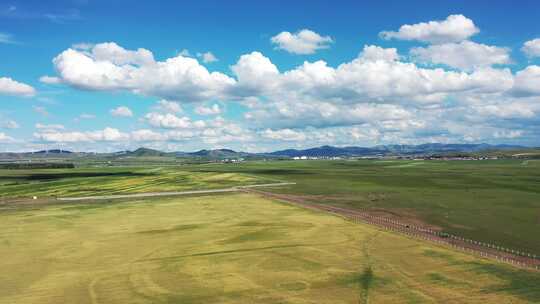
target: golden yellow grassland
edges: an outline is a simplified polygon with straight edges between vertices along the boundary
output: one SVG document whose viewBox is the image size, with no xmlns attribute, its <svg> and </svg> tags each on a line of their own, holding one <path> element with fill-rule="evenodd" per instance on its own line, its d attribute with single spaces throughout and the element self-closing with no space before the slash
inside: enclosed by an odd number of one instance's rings
<svg viewBox="0 0 540 304">
<path fill-rule="evenodd" d="M 248 194 L 228 194 L 207 196 L 164 198 L 116 203 L 51 205 L 35 209 L 0 210 L 0 303 L 292 303 L 540 303 L 540 274 L 488 261 L 368 226 L 349 222 L 335 216 L 302 209 Z"/>
</svg>

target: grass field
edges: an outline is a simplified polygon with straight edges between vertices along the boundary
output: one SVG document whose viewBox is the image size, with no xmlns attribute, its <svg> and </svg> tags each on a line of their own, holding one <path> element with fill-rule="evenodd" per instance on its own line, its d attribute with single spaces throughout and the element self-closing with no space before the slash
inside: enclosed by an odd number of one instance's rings
<svg viewBox="0 0 540 304">
<path fill-rule="evenodd" d="M 498 264 L 363 225 L 350 223 L 338 217 L 270 201 L 251 194 L 222 195 L 159 199 L 99 204 L 67 204 L 13 209 L 0 211 L 0 303 L 436 303 L 540 303 L 540 274 Z"/>
<path fill-rule="evenodd" d="M 213 164 L 184 168 L 196 172 L 235 172 L 263 177 L 296 182 L 296 185 L 285 188 L 267 189 L 276 192 L 307 195 L 317 195 L 311 199 L 318 202 L 357 208 L 382 208 L 393 213 L 412 215 L 430 224 L 442 227 L 445 231 L 473 239 L 533 253 L 540 255 L 540 239 L 538 235 L 540 228 L 540 160 L 450 161 L 366 161 L 292 161 L 270 162 L 247 162 L 239 165 Z"/>
<path fill-rule="evenodd" d="M 36 170 L 0 170 L 0 196 L 5 197 L 24 197 L 28 198 L 33 196 L 44 197 L 62 197 L 85 196 L 153 192 L 181 191 L 186 190 L 224 188 L 239 185 L 248 185 L 256 183 L 265 183 L 264 179 L 260 179 L 236 173 L 192 172 L 183 171 L 180 167 L 103 167 L 99 168 L 54 169 Z"/>
<path fill-rule="evenodd" d="M 247 162 L 240 164 L 210 164 L 171 166 L 147 166 L 141 161 L 141 167 L 111 167 L 44 170 L 0 170 L 0 199 L 14 197 L 28 198 L 32 196 L 45 197 L 83 196 L 223 188 L 239 185 L 280 181 L 289 181 L 298 183 L 293 186 L 267 189 L 273 191 L 306 196 L 314 202 L 345 206 L 349 208 L 374 208 L 409 217 L 414 217 L 451 233 L 473 239 L 540 255 L 540 240 L 537 235 L 540 230 L 540 160 L 450 161 L 364 160 L 360 161 L 301 161 Z"/>
</svg>

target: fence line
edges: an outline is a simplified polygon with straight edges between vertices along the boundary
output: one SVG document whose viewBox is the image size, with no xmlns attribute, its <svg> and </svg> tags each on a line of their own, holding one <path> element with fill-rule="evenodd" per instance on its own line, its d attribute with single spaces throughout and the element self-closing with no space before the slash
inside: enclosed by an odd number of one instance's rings
<svg viewBox="0 0 540 304">
<path fill-rule="evenodd" d="M 357 223 L 367 223 L 381 227 L 388 230 L 405 234 L 412 237 L 434 242 L 444 245 L 448 245 L 455 249 L 468 253 L 471 253 L 482 257 L 489 258 L 516 266 L 540 270 L 540 257 L 534 254 L 526 253 L 522 251 L 514 250 L 488 243 L 473 240 L 450 234 L 405 223 L 388 218 L 375 216 L 365 213 L 366 209 L 353 215 L 338 211 L 344 211 L 330 206 L 318 206 L 324 210 L 336 214 Z M 469 244 L 478 247 L 483 247 L 491 251 L 484 251 L 464 245 Z M 451 240 L 466 243 L 462 244 L 455 242 Z M 345 210 L 350 213 L 353 210 Z"/>
</svg>

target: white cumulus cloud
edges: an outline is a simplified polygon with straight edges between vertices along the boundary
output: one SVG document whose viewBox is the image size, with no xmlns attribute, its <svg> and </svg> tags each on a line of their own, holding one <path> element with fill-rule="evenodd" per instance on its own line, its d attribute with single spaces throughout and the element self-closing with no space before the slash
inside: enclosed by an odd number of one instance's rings
<svg viewBox="0 0 540 304">
<path fill-rule="evenodd" d="M 0 143 L 10 143 L 14 141 L 15 141 L 13 137 L 11 137 L 6 134 L 2 132 L 0 132 Z"/>
<path fill-rule="evenodd" d="M 257 80 L 261 79 L 264 80 L 269 77 L 272 77 L 278 74 L 279 72 L 276 66 L 272 63 L 270 59 L 259 52 L 254 52 L 242 55 L 236 64 L 231 67 L 232 70 L 235 74 L 241 83 L 248 83 L 253 80 Z"/>
<path fill-rule="evenodd" d="M 262 136 L 265 138 L 276 140 L 289 141 L 302 141 L 306 139 L 306 135 L 302 132 L 297 131 L 290 129 L 283 129 L 277 130 L 267 129 L 262 132 Z"/>
<path fill-rule="evenodd" d="M 134 51 L 105 52 L 98 61 L 93 53 L 93 47 L 85 51 L 68 50 L 58 56 L 57 67 L 62 82 L 75 87 L 113 91 L 127 91 L 161 99 L 141 121 L 148 124 L 148 128 L 124 134 L 133 141 L 163 142 L 190 141 L 197 145 L 263 145 L 271 145 L 272 140 L 279 141 L 284 146 L 294 141 L 317 144 L 386 143 L 409 143 L 432 141 L 457 142 L 494 139 L 494 136 L 513 135 L 508 130 L 523 130 L 517 139 L 532 138 L 540 133 L 537 126 L 540 121 L 540 67 L 532 65 L 514 74 L 511 70 L 496 65 L 510 63 L 509 52 L 504 48 L 476 43 L 465 39 L 448 39 L 418 49 L 417 61 L 427 61 L 429 65 L 420 65 L 397 53 L 397 49 L 366 45 L 356 58 L 336 65 L 330 65 L 322 59 L 314 62 L 306 61 L 292 69 L 281 71 L 265 54 L 254 52 L 242 55 L 231 67 L 231 76 L 207 70 L 196 59 L 182 56 L 152 62 L 144 52 Z M 194 113 L 218 115 L 223 110 L 220 105 L 224 102 L 239 102 L 245 105 L 244 119 L 232 123 L 218 116 L 212 119 L 194 120 L 187 114 L 183 114 L 180 102 L 197 102 Z M 96 141 L 86 132 L 47 132 L 66 134 Z"/>
<path fill-rule="evenodd" d="M 305 62 L 302 66 L 284 73 L 282 79 L 273 76 L 273 79 L 281 80 L 280 87 L 273 90 L 278 93 L 290 93 L 298 97 L 302 94 L 311 95 L 328 100 L 341 100 L 351 102 L 363 100 L 364 103 L 369 102 L 398 100 L 402 101 L 406 96 L 410 101 L 421 100 L 426 100 L 435 95 L 474 90 L 481 91 L 501 91 L 512 86 L 512 76 L 509 70 L 505 69 L 497 70 L 481 70 L 470 73 L 450 71 L 439 68 L 433 69 L 421 68 L 412 63 L 395 60 L 396 56 L 392 48 L 390 53 L 385 49 L 366 46 L 360 56 L 352 61 L 344 63 L 335 68 L 327 67 L 325 63 L 321 61 L 314 63 Z M 258 81 L 254 75 L 250 81 Z"/>
<path fill-rule="evenodd" d="M 536 39 L 531 40 L 524 43 L 523 47 L 521 49 L 527 56 L 531 58 L 536 57 L 540 57 L 540 38 L 536 38 Z"/>
<path fill-rule="evenodd" d="M 448 43 L 435 45 L 431 45 L 427 47 L 418 47 L 411 49 L 410 53 L 417 61 L 438 64 L 444 64 L 456 68 L 464 70 L 470 70 L 475 68 L 491 66 L 497 64 L 507 64 L 511 62 L 510 53 L 510 48 L 485 45 L 466 40 L 459 43 Z"/>
<path fill-rule="evenodd" d="M 131 117 L 133 116 L 133 112 L 128 107 L 124 106 L 120 106 L 116 108 L 110 110 L 110 114 L 113 116 L 120 117 Z"/>
<path fill-rule="evenodd" d="M 480 31 L 475 25 L 472 20 L 462 15 L 450 15 L 444 20 L 424 22 L 410 25 L 406 24 L 401 26 L 398 31 L 384 31 L 380 33 L 380 36 L 385 39 L 414 40 L 436 44 L 440 43 L 457 42 L 467 39 Z"/>
<path fill-rule="evenodd" d="M 218 59 L 213 53 L 209 52 L 204 52 L 206 53 L 197 53 L 197 57 L 200 57 L 204 63 L 210 63 L 218 61 Z"/>
<path fill-rule="evenodd" d="M 135 141 L 164 141 L 169 139 L 167 135 L 147 129 L 142 129 L 131 132 L 131 139 Z"/>
<path fill-rule="evenodd" d="M 329 44 L 333 43 L 333 39 L 329 36 L 323 36 L 309 29 L 304 29 L 294 33 L 284 31 L 271 38 L 271 42 L 276 45 L 276 48 L 281 49 L 294 54 L 314 54 L 317 50 L 329 48 Z"/>
<path fill-rule="evenodd" d="M 181 106 L 178 102 L 165 100 L 164 99 L 157 102 L 157 104 L 156 109 L 164 112 L 177 113 L 181 113 L 183 110 Z"/>
<path fill-rule="evenodd" d="M 195 112 L 200 115 L 216 115 L 221 113 L 221 109 L 218 104 L 213 104 L 212 106 L 208 107 L 203 106 L 199 106 L 195 108 Z"/>
<path fill-rule="evenodd" d="M 507 139 L 522 137 L 524 132 L 521 130 L 498 130 L 493 133 L 493 137 L 496 138 L 502 138 Z"/>
<path fill-rule="evenodd" d="M 221 72 L 210 72 L 195 59 L 186 57 L 181 55 L 161 61 L 154 61 L 152 53 L 144 48 L 133 51 L 127 50 L 111 42 L 96 44 L 91 51 L 84 51 L 72 49 L 67 49 L 54 58 L 53 62 L 62 82 L 78 88 L 89 90 L 101 90 L 114 91 L 125 90 L 140 94 L 157 96 L 166 99 L 171 99 L 187 101 L 197 101 L 221 97 L 236 81 Z"/>
<path fill-rule="evenodd" d="M 517 95 L 529 96 L 530 95 L 540 95 L 540 66 L 535 65 L 531 65 L 522 70 L 517 72 L 515 78 L 515 84 L 513 88 L 513 92 Z"/>
<path fill-rule="evenodd" d="M 169 113 L 164 113 L 151 112 L 145 115 L 145 117 L 148 122 L 151 126 L 162 128 L 171 129 L 182 129 L 201 128 L 205 126 L 205 122 L 200 120 L 196 121 L 192 121 L 188 116 L 179 117 L 173 114 Z"/>
<path fill-rule="evenodd" d="M 58 130 L 62 130 L 65 129 L 64 125 L 58 124 L 47 124 L 37 123 L 36 125 L 35 123 L 35 128 L 38 129 L 50 131 Z"/>
<path fill-rule="evenodd" d="M 44 75 L 39 78 L 40 82 L 47 84 L 58 84 L 62 83 L 62 81 L 61 79 L 57 77 Z"/>
<path fill-rule="evenodd" d="M 153 55 L 151 51 L 141 48 L 135 51 L 127 50 L 121 47 L 113 42 L 107 42 L 94 45 L 92 49 L 92 53 L 93 57 L 96 61 L 107 61 L 117 65 L 124 65 L 128 64 L 141 65 L 149 65 L 155 63 Z"/>
<path fill-rule="evenodd" d="M 53 131 L 35 132 L 34 137 L 41 141 L 48 142 L 73 143 L 76 142 L 108 142 L 125 141 L 129 139 L 129 134 L 121 132 L 117 129 L 109 127 L 102 130 L 90 131 L 75 131 L 69 132 Z"/>
<path fill-rule="evenodd" d="M 36 95 L 36 90 L 31 86 L 14 80 L 8 77 L 0 77 L 0 94 L 11 95 L 15 96 L 30 97 Z"/>
<path fill-rule="evenodd" d="M 71 48 L 81 50 L 90 50 L 94 45 L 93 43 L 85 42 L 82 42 L 78 43 L 72 44 Z"/>
<path fill-rule="evenodd" d="M 365 45 L 364 48 L 359 57 L 364 61 L 377 61 L 379 60 L 391 62 L 400 59 L 396 48 L 383 48 L 378 46 L 372 45 Z"/>
</svg>

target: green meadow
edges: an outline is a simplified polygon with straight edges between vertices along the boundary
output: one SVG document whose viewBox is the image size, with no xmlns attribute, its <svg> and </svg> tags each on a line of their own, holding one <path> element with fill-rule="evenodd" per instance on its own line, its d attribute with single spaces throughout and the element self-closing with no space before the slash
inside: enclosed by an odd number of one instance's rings
<svg viewBox="0 0 540 304">
<path fill-rule="evenodd" d="M 352 223 L 336 216 L 304 209 L 273 201 L 251 194 L 229 194 L 95 203 L 39 205 L 0 210 L 0 303 L 403 303 L 540 303 L 540 274 L 485 260 L 366 225 Z"/>
<path fill-rule="evenodd" d="M 296 182 L 296 185 L 265 190 L 304 196 L 309 200 L 314 202 L 344 206 L 351 208 L 369 208 L 387 211 L 395 216 L 413 217 L 452 233 L 470 238 L 540 255 L 540 160 L 436 161 L 375 160 L 360 160 L 356 161 L 304 161 L 248 162 L 241 164 L 210 164 L 183 168 L 195 172 L 234 172 L 263 178 Z"/>
</svg>

